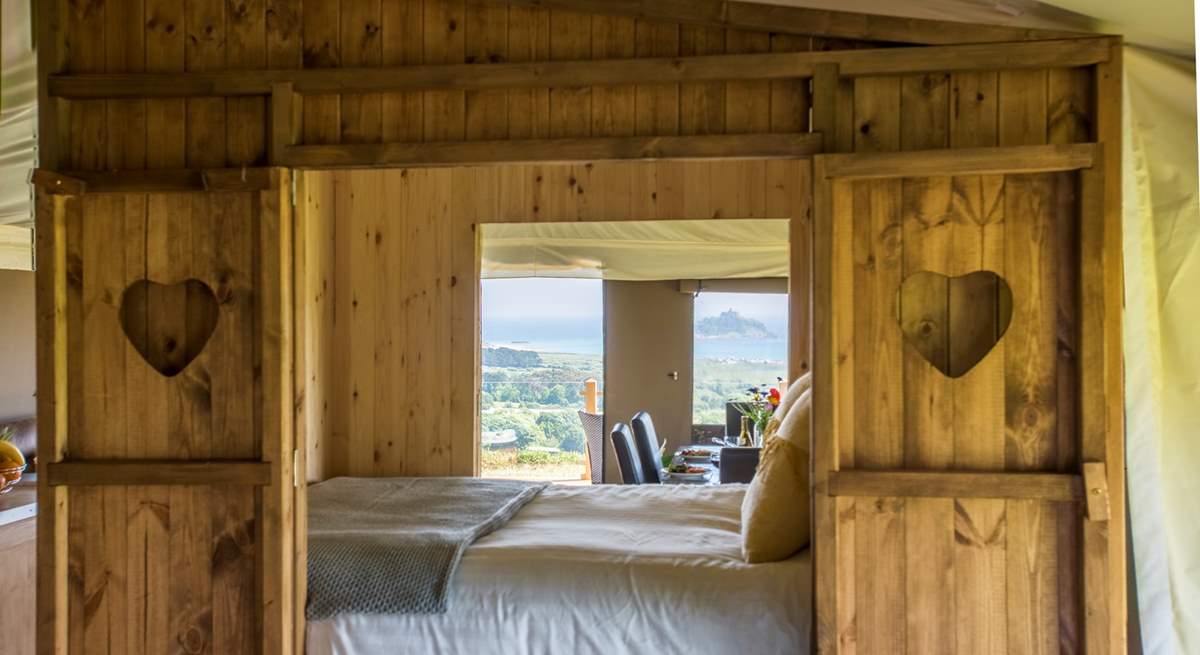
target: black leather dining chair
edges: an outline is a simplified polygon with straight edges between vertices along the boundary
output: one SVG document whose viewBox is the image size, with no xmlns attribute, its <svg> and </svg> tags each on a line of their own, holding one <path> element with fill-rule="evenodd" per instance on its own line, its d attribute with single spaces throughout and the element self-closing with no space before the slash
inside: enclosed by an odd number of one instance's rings
<svg viewBox="0 0 1200 655">
<path fill-rule="evenodd" d="M 756 472 L 760 457 L 761 447 L 723 447 L 720 454 L 719 467 L 719 483 L 747 483 L 751 482 Z"/>
<path fill-rule="evenodd" d="M 643 474 L 646 483 L 659 485 L 662 481 L 660 473 L 661 459 L 659 455 L 659 442 L 651 416 L 648 412 L 640 411 L 630 419 Z"/>
<path fill-rule="evenodd" d="M 616 423 L 611 431 L 611 437 L 617 458 L 617 462 L 623 484 L 645 484 L 645 478 L 637 451 L 634 436 L 628 425 L 621 423 Z"/>
</svg>

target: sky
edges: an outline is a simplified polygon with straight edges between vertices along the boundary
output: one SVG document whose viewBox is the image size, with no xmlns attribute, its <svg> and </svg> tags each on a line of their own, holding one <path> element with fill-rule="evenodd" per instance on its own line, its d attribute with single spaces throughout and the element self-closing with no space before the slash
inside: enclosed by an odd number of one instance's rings
<svg viewBox="0 0 1200 655">
<path fill-rule="evenodd" d="M 543 317 L 566 318 L 589 318 L 600 317 L 603 312 L 602 284 L 600 280 L 541 278 L 520 278 L 483 280 L 482 315 L 484 319 L 536 318 Z"/>
<path fill-rule="evenodd" d="M 551 317 L 556 318 L 594 318 L 603 315 L 602 281 L 585 279 L 521 278 L 484 280 L 482 302 L 483 317 L 499 319 Z M 786 313 L 786 297 L 780 294 L 732 294 L 704 292 L 695 300 L 696 319 L 716 315 L 732 307 L 746 316 L 782 319 Z"/>
</svg>

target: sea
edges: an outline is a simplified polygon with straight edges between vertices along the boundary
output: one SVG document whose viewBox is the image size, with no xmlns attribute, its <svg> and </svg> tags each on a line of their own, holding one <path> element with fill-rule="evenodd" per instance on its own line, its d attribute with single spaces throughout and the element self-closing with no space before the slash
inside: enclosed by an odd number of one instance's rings
<svg viewBox="0 0 1200 655">
<path fill-rule="evenodd" d="M 504 347 L 548 353 L 561 353 L 595 355 L 603 355 L 603 321 L 602 317 L 588 318 L 539 318 L 487 319 L 483 324 L 482 339 L 486 347 Z M 786 319 L 769 319 L 758 317 L 777 338 L 773 339 L 731 339 L 695 338 L 694 343 L 696 358 L 762 361 L 785 361 L 787 357 Z"/>
</svg>

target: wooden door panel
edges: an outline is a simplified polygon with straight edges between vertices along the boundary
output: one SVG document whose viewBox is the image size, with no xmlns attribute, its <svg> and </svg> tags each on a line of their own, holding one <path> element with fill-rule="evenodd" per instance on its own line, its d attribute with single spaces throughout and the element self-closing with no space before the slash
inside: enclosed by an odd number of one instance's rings
<svg viewBox="0 0 1200 655">
<path fill-rule="evenodd" d="M 980 177 L 913 178 L 838 182 L 848 188 L 834 190 L 834 221 L 848 224 L 849 254 L 836 259 L 840 278 L 848 281 L 835 292 L 835 305 L 848 311 L 837 331 L 850 351 L 868 354 L 845 368 L 847 400 L 839 417 L 853 427 L 853 458 L 857 468 L 955 468 L 961 460 L 963 468 L 1048 470 L 1058 467 L 1060 452 L 1079 440 L 1069 422 L 1059 428 L 1060 403 L 1069 409 L 1078 392 L 1072 376 L 1060 376 L 1058 369 L 1075 367 L 1068 334 L 1075 328 L 1059 325 L 1060 318 L 1076 315 L 1074 296 L 1059 292 L 1057 280 L 1057 235 L 1075 221 L 1073 173 L 988 177 L 990 200 L 968 197 L 982 193 Z M 1000 311 L 987 317 L 993 324 L 980 327 L 967 311 L 955 312 L 956 297 L 949 300 L 955 325 L 925 321 L 952 353 L 961 346 L 954 336 L 965 333 L 966 341 L 983 328 L 1003 335 L 983 359 L 962 376 L 953 379 L 940 372 L 911 344 L 906 344 L 899 324 L 901 284 L 911 275 L 925 271 L 957 278 L 980 270 L 1001 275 L 1011 290 L 1013 306 L 1010 325 L 999 325 Z M 981 226 L 973 202 L 992 204 Z M 1001 205 L 1014 215 L 1005 221 Z"/>
<path fill-rule="evenodd" d="M 814 461 L 817 490 L 818 643 L 824 650 L 866 653 L 1078 652 L 1096 646 L 1107 651 L 1109 640 L 1090 636 L 1101 615 L 1084 605 L 1084 588 L 1100 593 L 1097 611 L 1110 609 L 1111 566 L 1084 561 L 1111 559 L 1101 527 L 1108 517 L 1084 515 L 1082 461 L 1104 462 L 1105 449 L 1081 450 L 1089 437 L 1080 413 L 1087 375 L 1105 376 L 1084 358 L 1089 332 L 1082 322 L 1091 305 L 1084 281 L 1102 257 L 1080 235 L 1097 178 L 1069 163 L 1026 171 L 1015 159 L 1010 173 L 1002 166 L 962 168 L 950 157 L 908 178 L 901 157 L 891 178 L 872 167 L 871 155 L 818 156 L 816 163 L 817 316 L 827 313 L 817 330 L 817 377 Z M 910 153 L 912 163 L 929 162 L 929 153 Z M 830 253 L 820 255 L 824 237 Z"/>
<path fill-rule="evenodd" d="M 1079 601 L 1076 570 L 1062 561 L 1063 541 L 1076 546 L 1082 518 L 1065 509 L 1067 504 L 1021 500 L 871 497 L 844 497 L 839 538 L 847 547 L 840 550 L 839 567 L 849 580 L 839 591 L 837 630 L 842 646 L 866 653 L 939 653 L 1078 652 L 1079 646 L 1076 626 Z"/>
<path fill-rule="evenodd" d="M 291 649 L 292 354 L 290 344 L 291 214 L 286 202 L 287 174 L 278 173 L 264 190 L 211 193 L 104 193 L 54 196 L 39 191 L 39 327 L 47 342 L 40 358 L 39 423 L 46 428 L 39 452 L 39 522 L 45 524 L 39 544 L 40 651 L 82 653 L 101 647 L 119 653 L 248 653 Z M 121 311 L 130 296 L 140 305 Z"/>
</svg>

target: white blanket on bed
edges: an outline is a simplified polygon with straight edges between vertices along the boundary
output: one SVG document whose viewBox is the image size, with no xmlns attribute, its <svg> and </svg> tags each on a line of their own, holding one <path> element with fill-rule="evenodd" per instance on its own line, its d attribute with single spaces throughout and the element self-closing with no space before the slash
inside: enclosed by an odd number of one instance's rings
<svg viewBox="0 0 1200 655">
<path fill-rule="evenodd" d="M 449 612 L 437 615 L 347 616 L 308 624 L 308 654 L 369 655 L 380 653 L 649 654 L 807 653 L 809 642 L 811 586 L 808 550 L 781 563 L 748 565 L 741 561 L 739 519 L 744 486 L 606 485 L 581 487 L 552 486 L 518 513 L 506 526 L 468 547 L 452 583 Z"/>
</svg>

